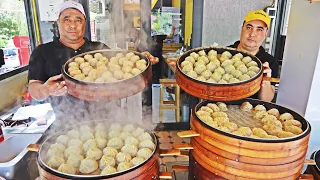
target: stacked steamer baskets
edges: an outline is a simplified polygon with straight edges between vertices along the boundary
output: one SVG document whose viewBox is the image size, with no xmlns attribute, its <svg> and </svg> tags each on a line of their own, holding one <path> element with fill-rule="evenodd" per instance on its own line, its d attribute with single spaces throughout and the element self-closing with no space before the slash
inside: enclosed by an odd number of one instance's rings
<svg viewBox="0 0 320 180">
<path fill-rule="evenodd" d="M 192 137 L 190 147 L 183 145 L 173 145 L 178 149 L 190 149 L 190 179 L 210 179 L 210 177 L 218 177 L 224 179 L 298 179 L 303 167 L 311 129 L 310 124 L 299 114 L 289 109 L 275 104 L 254 99 L 244 99 L 259 91 L 263 77 L 261 61 L 257 57 L 235 49 L 218 47 L 203 48 L 193 49 L 185 53 L 178 59 L 176 76 L 177 82 L 182 89 L 193 96 L 206 100 L 193 107 L 190 119 L 191 130 L 178 133 L 179 137 Z"/>
<path fill-rule="evenodd" d="M 98 50 L 84 53 L 76 56 L 67 61 L 62 68 L 62 74 L 68 88 L 68 93 L 77 98 L 89 101 L 97 101 L 102 100 L 107 101 L 116 100 L 128 97 L 143 91 L 143 90 L 150 85 L 152 76 L 151 62 L 146 56 L 140 53 L 120 50 Z"/>
</svg>

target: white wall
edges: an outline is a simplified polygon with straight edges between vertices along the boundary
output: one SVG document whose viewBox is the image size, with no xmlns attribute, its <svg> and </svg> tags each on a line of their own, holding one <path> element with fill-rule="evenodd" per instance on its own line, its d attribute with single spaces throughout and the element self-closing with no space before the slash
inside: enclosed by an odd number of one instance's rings
<svg viewBox="0 0 320 180">
<path fill-rule="evenodd" d="M 311 85 L 313 80 L 315 67 L 317 60 L 320 42 L 320 24 L 318 19 L 320 16 L 320 3 L 318 2 L 310 3 L 306 1 L 292 1 L 291 10 L 289 19 L 287 39 L 285 49 L 281 74 L 281 81 L 279 87 L 279 91 L 277 99 L 277 104 L 280 104 L 292 109 L 303 115 L 305 115 L 306 108 L 309 97 Z"/>
</svg>

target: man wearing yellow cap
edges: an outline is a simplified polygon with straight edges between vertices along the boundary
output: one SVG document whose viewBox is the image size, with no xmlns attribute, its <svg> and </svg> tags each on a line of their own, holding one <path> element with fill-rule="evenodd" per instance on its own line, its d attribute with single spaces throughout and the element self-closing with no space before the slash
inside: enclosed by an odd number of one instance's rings
<svg viewBox="0 0 320 180">
<path fill-rule="evenodd" d="M 239 50 L 245 51 L 254 55 L 260 59 L 263 64 L 264 70 L 263 72 L 265 73 L 267 77 L 277 77 L 278 71 L 278 64 L 276 60 L 272 55 L 268 54 L 262 46 L 261 46 L 266 37 L 270 23 L 271 19 L 268 14 L 261 10 L 255 10 L 257 11 L 252 11 L 248 13 L 244 20 L 244 22 L 241 31 L 240 41 L 235 42 L 234 44 L 230 46 Z M 260 99 L 266 101 L 271 101 L 274 97 L 275 91 L 275 87 L 268 81 L 263 81 L 261 86 L 261 90 L 250 98 Z"/>
</svg>

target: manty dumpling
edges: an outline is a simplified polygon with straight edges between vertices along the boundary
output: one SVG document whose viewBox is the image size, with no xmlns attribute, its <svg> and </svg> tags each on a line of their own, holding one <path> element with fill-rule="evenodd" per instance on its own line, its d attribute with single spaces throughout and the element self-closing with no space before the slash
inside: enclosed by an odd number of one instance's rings
<svg viewBox="0 0 320 180">
<path fill-rule="evenodd" d="M 206 106 L 210 108 L 215 112 L 219 112 L 220 110 L 220 108 L 218 107 L 219 106 L 213 103 L 208 103 Z"/>
<path fill-rule="evenodd" d="M 284 122 L 288 120 L 293 120 L 294 119 L 292 115 L 289 113 L 284 113 L 280 115 L 279 120 L 282 122 Z"/>
<path fill-rule="evenodd" d="M 77 146 L 71 146 L 67 148 L 64 153 L 64 156 L 67 160 L 68 158 L 71 154 L 77 154 L 82 155 L 82 151 L 83 152 L 81 148 Z"/>
<path fill-rule="evenodd" d="M 206 81 L 209 83 L 217 83 L 214 79 L 210 78 Z"/>
<path fill-rule="evenodd" d="M 201 64 L 197 66 L 194 68 L 194 71 L 199 75 L 204 71 L 206 70 L 206 66 Z"/>
<path fill-rule="evenodd" d="M 252 130 L 248 127 L 241 127 L 236 130 L 240 132 L 245 136 L 249 136 L 252 135 Z"/>
<path fill-rule="evenodd" d="M 110 125 L 109 131 L 115 130 L 116 131 L 120 131 L 121 133 L 122 126 L 118 123 L 114 123 Z"/>
<path fill-rule="evenodd" d="M 213 118 L 210 116 L 198 116 L 199 119 L 204 122 L 213 121 Z"/>
<path fill-rule="evenodd" d="M 126 131 L 124 131 L 120 133 L 122 134 L 118 135 L 120 136 L 118 137 L 124 141 L 128 138 L 126 137 L 132 136 L 130 132 Z"/>
<path fill-rule="evenodd" d="M 99 162 L 99 166 L 102 171 L 106 166 L 110 166 L 114 167 L 116 165 L 116 161 L 115 161 L 114 157 L 110 157 L 110 156 L 103 155 Z"/>
<path fill-rule="evenodd" d="M 208 64 L 209 63 L 209 59 L 207 57 L 203 56 L 201 56 L 201 58 L 200 56 L 198 60 L 201 60 L 205 62 L 205 64 Z"/>
<path fill-rule="evenodd" d="M 287 138 L 295 136 L 296 135 L 291 132 L 282 131 L 280 132 L 276 135 L 280 138 Z"/>
<path fill-rule="evenodd" d="M 263 123 L 266 125 L 271 124 L 279 127 L 282 128 L 282 125 L 280 121 L 276 120 L 267 120 Z"/>
<path fill-rule="evenodd" d="M 252 58 L 249 56 L 247 56 L 243 58 L 242 61 L 243 63 L 247 64 L 252 61 Z"/>
<path fill-rule="evenodd" d="M 116 155 L 116 159 L 118 163 L 125 162 L 130 162 L 132 158 L 129 153 L 121 152 L 120 152 Z"/>
<path fill-rule="evenodd" d="M 138 150 L 137 146 L 131 144 L 127 144 L 125 145 L 121 148 L 121 152 L 124 152 L 130 154 L 131 157 L 135 157 Z"/>
<path fill-rule="evenodd" d="M 117 137 L 119 137 L 121 133 L 121 131 L 115 130 L 111 130 L 111 128 L 108 134 L 108 137 L 111 139 Z"/>
<path fill-rule="evenodd" d="M 227 114 L 224 112 L 214 112 L 213 114 L 212 112 L 212 117 L 216 118 L 217 117 L 222 117 L 227 118 Z"/>
<path fill-rule="evenodd" d="M 228 51 L 224 51 L 221 55 L 221 57 L 225 57 L 231 59 L 232 58 L 232 54 Z"/>
<path fill-rule="evenodd" d="M 241 65 L 237 67 L 237 70 L 241 71 L 243 74 L 248 72 L 248 69 L 245 65 Z"/>
<path fill-rule="evenodd" d="M 56 144 L 51 144 L 50 147 L 50 149 L 55 149 L 55 148 L 60 151 L 62 152 L 65 151 L 66 148 L 67 147 L 60 143 L 54 143 Z"/>
<path fill-rule="evenodd" d="M 129 59 L 135 55 L 133 52 L 130 52 L 128 53 L 124 56 L 128 59 Z"/>
<path fill-rule="evenodd" d="M 200 55 L 200 59 L 202 56 L 206 56 L 206 52 L 203 50 L 199 51 L 198 54 Z"/>
<path fill-rule="evenodd" d="M 84 58 L 80 57 L 76 57 L 74 61 L 78 63 L 79 64 L 84 63 L 85 62 Z"/>
<path fill-rule="evenodd" d="M 256 105 L 254 108 L 254 111 L 266 111 L 266 108 L 262 105 L 258 104 L 260 105 Z"/>
<path fill-rule="evenodd" d="M 265 111 L 260 111 L 256 112 L 253 116 L 254 118 L 260 120 L 264 118 L 265 116 L 270 115 Z"/>
<path fill-rule="evenodd" d="M 202 72 L 201 75 L 203 77 L 206 79 L 209 79 L 210 78 L 212 74 L 211 72 L 212 71 L 206 70 Z"/>
<path fill-rule="evenodd" d="M 103 149 L 103 154 L 107 156 L 114 157 L 115 158 L 118 153 L 117 149 L 116 149 L 112 147 L 107 147 Z"/>
<path fill-rule="evenodd" d="M 199 116 L 211 116 L 211 114 L 209 112 L 200 110 L 196 112 L 196 115 Z"/>
<path fill-rule="evenodd" d="M 100 175 L 107 175 L 112 174 L 117 172 L 116 168 L 115 168 L 111 166 L 107 166 L 102 170 Z"/>
<path fill-rule="evenodd" d="M 225 74 L 225 70 L 221 67 L 219 67 L 215 69 L 214 72 L 215 73 L 221 73 L 219 74 L 223 75 Z"/>
<path fill-rule="evenodd" d="M 73 129 L 69 131 L 68 130 L 68 135 L 70 139 L 79 139 L 80 137 L 80 132 L 77 130 Z"/>
<path fill-rule="evenodd" d="M 274 116 L 272 115 L 267 115 L 263 118 L 262 118 L 261 122 L 265 123 L 267 121 L 272 120 L 276 120 L 278 119 Z"/>
<path fill-rule="evenodd" d="M 70 154 L 70 156 L 68 158 L 66 163 L 69 164 L 78 169 L 80 165 L 81 161 L 85 158 L 81 155 L 77 154 L 72 153 L 74 154 Z"/>
<path fill-rule="evenodd" d="M 226 122 L 223 126 L 228 128 L 231 132 L 234 131 L 236 131 L 238 129 L 238 125 L 232 122 Z"/>
<path fill-rule="evenodd" d="M 79 170 L 81 173 L 88 174 L 93 172 L 97 170 L 98 168 L 98 162 L 96 160 L 88 158 L 85 158 L 85 159 L 81 161 L 80 165 Z"/>
<path fill-rule="evenodd" d="M 216 121 L 218 125 L 221 126 L 228 122 L 229 122 L 229 118 L 225 117 L 215 117 L 214 119 L 215 123 Z"/>
<path fill-rule="evenodd" d="M 139 127 L 138 127 L 132 132 L 132 136 L 137 138 L 138 137 L 145 132 L 144 129 L 143 129 Z"/>
<path fill-rule="evenodd" d="M 192 63 L 193 64 L 196 62 L 194 58 L 195 57 L 189 56 L 185 58 L 185 61 L 188 61 Z"/>
<path fill-rule="evenodd" d="M 238 53 L 234 55 L 233 58 L 237 58 L 236 57 L 240 59 L 244 58 L 242 57 L 244 56 L 240 53 Z"/>
<path fill-rule="evenodd" d="M 217 130 L 218 129 L 222 131 L 230 133 L 231 132 L 227 127 L 223 126 L 218 126 Z"/>
<path fill-rule="evenodd" d="M 83 151 L 86 153 L 90 148 L 97 147 L 96 141 L 94 139 L 90 139 L 84 143 L 83 146 Z"/>
<path fill-rule="evenodd" d="M 95 132 L 95 136 L 94 134 L 95 138 L 102 138 L 106 139 L 107 138 L 107 134 L 105 130 L 104 131 L 102 130 L 96 130 Z"/>
<path fill-rule="evenodd" d="M 225 68 L 226 73 L 227 73 L 231 75 L 231 73 L 234 69 L 235 70 L 237 69 L 232 65 L 229 65 L 225 66 Z"/>
<path fill-rule="evenodd" d="M 143 148 L 148 148 L 152 150 L 156 149 L 155 148 L 155 144 L 149 139 L 142 141 L 139 143 L 139 147 L 140 149 Z"/>
<path fill-rule="evenodd" d="M 59 143 L 64 144 L 62 145 L 67 146 L 70 139 L 67 135 L 61 135 L 57 137 L 56 142 Z"/>
<path fill-rule="evenodd" d="M 284 126 L 284 130 L 288 132 L 292 132 L 292 133 L 297 135 L 302 133 L 304 131 L 302 129 L 298 127 L 293 125 L 288 125 L 290 126 Z"/>
<path fill-rule="evenodd" d="M 129 162 L 133 164 L 133 166 L 136 166 L 142 163 L 143 161 L 144 163 L 144 158 L 140 157 L 135 157 Z"/>
<path fill-rule="evenodd" d="M 199 56 L 197 53 L 193 52 L 189 54 L 191 55 L 189 56 L 191 56 L 196 60 L 198 60 Z"/>
<path fill-rule="evenodd" d="M 216 103 L 220 109 L 220 111 L 224 111 L 222 112 L 228 111 L 227 105 L 225 103 L 221 102 L 218 102 Z"/>
<path fill-rule="evenodd" d="M 81 140 L 77 139 L 70 139 L 70 141 L 68 143 L 68 147 L 73 146 L 77 146 L 81 148 L 83 146 L 83 142 Z"/>
<path fill-rule="evenodd" d="M 221 65 L 221 66 L 225 68 L 226 66 L 231 65 L 234 63 L 230 60 L 228 59 L 224 61 Z"/>
<path fill-rule="evenodd" d="M 217 56 L 217 51 L 213 50 L 211 50 L 208 52 L 208 56 Z"/>
<path fill-rule="evenodd" d="M 291 125 L 296 126 L 300 128 L 302 127 L 302 125 L 300 121 L 296 120 L 288 120 L 284 122 L 283 125 L 286 126 L 290 126 Z"/>
<path fill-rule="evenodd" d="M 257 75 L 257 73 L 253 71 L 248 71 L 246 74 L 250 76 L 252 78 Z"/>
<path fill-rule="evenodd" d="M 235 70 L 231 70 L 231 72 L 230 72 L 233 77 L 238 78 L 242 75 L 242 72 L 238 70 L 234 69 Z"/>
<path fill-rule="evenodd" d="M 118 164 L 117 169 L 117 170 L 121 172 L 122 171 L 124 171 L 132 167 L 132 164 L 129 162 L 122 162 Z"/>
<path fill-rule="evenodd" d="M 139 140 L 142 141 L 146 140 L 147 139 L 153 140 L 152 139 L 152 138 L 150 134 L 146 132 L 145 132 L 139 136 Z"/>
<path fill-rule="evenodd" d="M 210 113 L 211 113 L 215 112 L 210 108 L 206 106 L 203 106 L 199 109 L 202 111 L 206 111 Z"/>
<path fill-rule="evenodd" d="M 212 74 L 211 77 L 211 78 L 217 82 L 221 80 L 222 76 L 220 73 L 216 72 Z"/>
<path fill-rule="evenodd" d="M 238 68 L 239 66 L 246 65 L 241 61 L 236 61 L 233 65 L 236 67 L 234 68 Z"/>
<path fill-rule="evenodd" d="M 254 128 L 252 129 L 253 135 L 254 135 L 258 137 L 263 138 L 267 136 L 268 135 L 266 131 L 260 128 Z"/>
<path fill-rule="evenodd" d="M 48 160 L 47 165 L 50 167 L 56 169 L 62 164 L 66 163 L 65 162 L 64 158 L 63 158 L 59 156 L 53 156 Z"/>
<path fill-rule="evenodd" d="M 210 71 L 210 72 L 214 72 L 214 71 L 216 68 L 217 67 L 216 64 L 215 64 L 212 62 L 211 62 L 206 65 L 206 69 Z"/>
<path fill-rule="evenodd" d="M 192 65 L 194 64 L 189 61 L 183 61 L 181 64 L 181 66 L 182 68 L 187 65 L 194 66 Z"/>
<path fill-rule="evenodd" d="M 54 156 L 57 156 L 64 157 L 64 155 L 63 151 L 62 151 L 59 149 L 55 147 L 54 148 L 50 148 L 47 152 L 46 154 L 46 158 L 49 159 Z"/>
<path fill-rule="evenodd" d="M 259 73 L 260 69 L 260 68 L 256 66 L 252 66 L 248 68 L 248 71 L 253 71 L 257 73 Z"/>
<path fill-rule="evenodd" d="M 279 109 L 273 108 L 267 111 L 268 113 L 269 114 L 275 116 L 277 118 L 279 118 L 280 114 L 278 110 Z"/>
<path fill-rule="evenodd" d="M 184 72 L 185 73 L 187 73 L 193 70 L 193 66 L 190 64 L 186 65 L 182 68 L 183 73 Z"/>
<path fill-rule="evenodd" d="M 246 64 L 247 67 L 256 66 L 258 66 L 258 63 L 254 61 L 250 61 L 250 62 Z"/>
<path fill-rule="evenodd" d="M 83 125 L 81 126 L 80 127 L 80 131 L 81 133 L 90 132 L 92 133 L 93 131 L 91 127 L 87 125 Z"/>
<path fill-rule="evenodd" d="M 215 121 L 206 121 L 208 122 L 204 122 L 211 127 L 218 128 L 218 123 Z"/>
<path fill-rule="evenodd" d="M 241 104 L 243 105 L 239 106 L 241 107 L 239 108 L 243 111 L 251 111 L 253 108 L 252 104 L 249 103 L 249 102 L 245 102 Z"/>
<path fill-rule="evenodd" d="M 236 83 L 240 82 L 240 80 L 236 78 L 231 78 L 229 81 L 229 83 Z"/>
<path fill-rule="evenodd" d="M 88 158 L 95 159 L 93 160 L 98 160 L 102 157 L 103 153 L 99 148 L 94 147 L 92 148 L 91 148 L 87 151 L 86 156 Z"/>
<path fill-rule="evenodd" d="M 272 124 L 266 124 L 268 125 L 264 125 L 263 128 L 268 134 L 276 136 L 276 135 L 282 131 L 282 130 L 283 129 L 278 126 L 276 126 Z"/>
<path fill-rule="evenodd" d="M 125 144 L 131 144 L 137 146 L 138 146 L 139 142 L 137 138 L 133 137 L 127 137 L 125 141 Z"/>
<path fill-rule="evenodd" d="M 230 79 L 234 77 L 233 76 L 229 74 L 225 74 L 222 76 L 222 80 L 226 80 L 224 81 L 229 82 Z"/>
<path fill-rule="evenodd" d="M 196 72 L 192 70 L 193 71 L 189 71 L 186 75 L 194 79 L 196 79 L 198 75 L 197 74 Z"/>
<path fill-rule="evenodd" d="M 139 157 L 143 157 L 141 158 L 147 159 L 152 155 L 152 151 L 148 148 L 143 148 L 139 149 L 136 156 Z"/>
<path fill-rule="evenodd" d="M 61 164 L 58 169 L 58 171 L 68 174 L 75 174 L 76 172 L 76 170 L 72 165 L 68 164 Z"/>
<path fill-rule="evenodd" d="M 118 150 L 121 149 L 122 145 L 123 147 L 123 142 L 120 138 L 116 137 L 111 139 L 110 139 L 107 144 L 108 147 L 113 147 Z"/>
<path fill-rule="evenodd" d="M 141 59 L 140 58 L 140 57 L 136 55 L 135 55 L 131 57 L 130 60 L 131 61 L 135 63 L 136 62 Z"/>
<path fill-rule="evenodd" d="M 124 79 L 123 78 L 124 73 L 120 70 L 115 70 L 113 75 L 115 79 L 116 78 L 118 80 Z"/>
</svg>

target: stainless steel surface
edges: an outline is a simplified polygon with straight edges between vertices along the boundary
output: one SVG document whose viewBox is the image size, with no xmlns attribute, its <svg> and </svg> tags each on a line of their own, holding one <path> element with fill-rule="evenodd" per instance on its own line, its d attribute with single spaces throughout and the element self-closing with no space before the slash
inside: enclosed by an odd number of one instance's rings
<svg viewBox="0 0 320 180">
<path fill-rule="evenodd" d="M 5 141 L 1 143 L 0 144 L 0 176 L 1 176 L 7 179 L 19 179 L 15 177 L 17 176 L 21 176 L 23 174 L 29 175 L 27 168 L 27 154 L 28 152 L 26 148 L 29 144 L 34 144 L 38 142 L 41 138 L 43 134 L 6 134 L 5 137 Z M 25 175 L 25 179 L 27 179 L 26 177 Z"/>
</svg>

